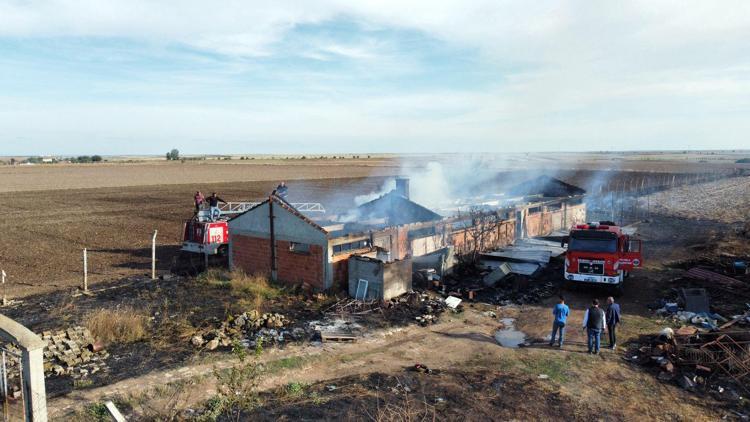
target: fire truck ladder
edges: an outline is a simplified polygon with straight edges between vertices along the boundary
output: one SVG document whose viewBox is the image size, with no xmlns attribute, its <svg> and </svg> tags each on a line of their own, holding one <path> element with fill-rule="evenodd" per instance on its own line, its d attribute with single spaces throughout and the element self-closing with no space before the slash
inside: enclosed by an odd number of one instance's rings
<svg viewBox="0 0 750 422">
<path fill-rule="evenodd" d="M 229 203 L 220 204 L 219 208 L 222 215 L 229 215 L 242 213 L 260 204 L 260 202 L 227 202 Z M 321 203 L 311 203 L 290 203 L 290 205 L 300 212 L 312 212 L 325 213 L 326 211 Z"/>
</svg>

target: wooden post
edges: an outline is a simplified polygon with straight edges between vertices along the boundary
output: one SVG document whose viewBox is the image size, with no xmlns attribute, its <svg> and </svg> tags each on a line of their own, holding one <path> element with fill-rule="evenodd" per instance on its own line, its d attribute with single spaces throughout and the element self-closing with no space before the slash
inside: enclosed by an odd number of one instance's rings
<svg viewBox="0 0 750 422">
<path fill-rule="evenodd" d="M 3 294 L 2 297 L 2 304 L 3 306 L 7 306 L 7 302 L 6 287 L 6 274 L 4 270 L 0 270 L 2 281 Z"/>
<path fill-rule="evenodd" d="M 152 239 L 152 273 L 151 278 L 152 280 L 156 280 L 156 239 L 158 231 L 159 230 L 155 230 Z"/>
<path fill-rule="evenodd" d="M 83 270 L 84 274 L 83 281 L 83 289 L 85 293 L 88 292 L 88 282 L 87 278 L 88 274 L 87 265 L 87 250 L 85 247 L 83 250 Z"/>
</svg>

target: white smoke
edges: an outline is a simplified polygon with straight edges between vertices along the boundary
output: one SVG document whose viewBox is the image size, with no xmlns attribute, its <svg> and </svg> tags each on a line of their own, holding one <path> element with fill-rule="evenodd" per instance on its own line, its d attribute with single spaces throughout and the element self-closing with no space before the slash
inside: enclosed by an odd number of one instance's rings
<svg viewBox="0 0 750 422">
<path fill-rule="evenodd" d="M 379 190 L 370 192 L 370 193 L 355 196 L 354 201 L 355 205 L 358 206 L 376 199 L 390 192 L 396 188 L 396 183 L 395 179 L 388 179 Z"/>
</svg>

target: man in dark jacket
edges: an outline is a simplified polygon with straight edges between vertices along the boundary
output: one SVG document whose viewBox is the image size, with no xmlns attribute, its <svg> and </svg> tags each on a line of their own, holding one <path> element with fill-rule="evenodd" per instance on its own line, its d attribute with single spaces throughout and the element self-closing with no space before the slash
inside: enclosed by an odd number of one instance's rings
<svg viewBox="0 0 750 422">
<path fill-rule="evenodd" d="M 616 349 L 616 328 L 620 321 L 620 308 L 619 304 L 615 303 L 613 297 L 608 297 L 607 300 L 606 319 L 607 325 L 607 329 L 609 336 L 609 348 L 613 350 Z"/>
<path fill-rule="evenodd" d="M 205 199 L 208 203 L 210 208 L 210 216 L 212 221 L 214 221 L 222 214 L 218 206 L 219 202 L 224 203 L 227 202 L 217 196 L 218 195 L 213 191 L 212 195 Z"/>
<path fill-rule="evenodd" d="M 598 354 L 600 349 L 600 339 L 602 331 L 606 329 L 606 317 L 604 311 L 599 308 L 599 303 L 598 299 L 593 299 L 591 307 L 586 312 L 583 319 L 583 328 L 587 330 L 588 344 L 588 353 Z"/>
</svg>

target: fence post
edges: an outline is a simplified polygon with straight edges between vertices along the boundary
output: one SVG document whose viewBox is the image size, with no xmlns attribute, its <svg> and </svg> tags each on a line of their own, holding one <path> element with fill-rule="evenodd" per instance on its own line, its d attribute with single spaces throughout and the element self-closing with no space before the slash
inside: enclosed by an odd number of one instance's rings
<svg viewBox="0 0 750 422">
<path fill-rule="evenodd" d="M 155 230 L 152 239 L 152 277 L 151 275 L 152 280 L 156 280 L 156 239 L 158 231 L 159 230 Z"/>
<path fill-rule="evenodd" d="M 2 297 L 2 304 L 3 306 L 7 306 L 7 302 L 6 287 L 6 274 L 4 270 L 0 270 L 2 281 L 3 294 Z"/>
<path fill-rule="evenodd" d="M 87 278 L 88 274 L 87 265 L 87 250 L 85 247 L 83 250 L 83 270 L 84 274 L 83 281 L 83 287 L 84 293 L 88 293 L 88 282 Z"/>
</svg>

